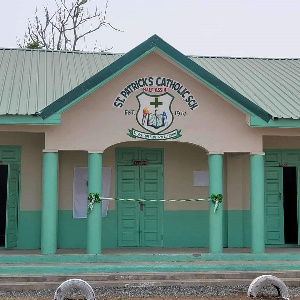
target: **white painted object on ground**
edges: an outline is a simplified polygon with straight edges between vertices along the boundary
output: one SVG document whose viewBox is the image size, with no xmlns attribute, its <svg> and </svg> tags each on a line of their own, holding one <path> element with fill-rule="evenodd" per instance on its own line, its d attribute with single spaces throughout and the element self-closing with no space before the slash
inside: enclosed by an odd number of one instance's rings
<svg viewBox="0 0 300 300">
<path fill-rule="evenodd" d="M 57 289 L 54 296 L 54 300 L 64 300 L 67 294 L 73 290 L 74 289 L 81 293 L 82 296 L 87 300 L 95 300 L 95 296 L 93 288 L 85 281 L 80 279 L 69 279 L 61 284 Z"/>
<path fill-rule="evenodd" d="M 247 296 L 250 297 L 256 297 L 262 287 L 269 285 L 273 285 L 277 290 L 278 292 L 278 296 L 284 299 L 290 300 L 288 289 L 284 282 L 280 279 L 275 276 L 269 275 L 263 275 L 254 279 L 251 283 L 248 289 Z"/>
</svg>

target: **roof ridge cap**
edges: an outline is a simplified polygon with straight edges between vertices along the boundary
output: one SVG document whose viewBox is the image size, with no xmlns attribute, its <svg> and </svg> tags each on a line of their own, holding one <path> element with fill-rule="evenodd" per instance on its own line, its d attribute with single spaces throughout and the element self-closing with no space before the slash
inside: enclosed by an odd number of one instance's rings
<svg viewBox="0 0 300 300">
<path fill-rule="evenodd" d="M 43 52 L 55 52 L 64 53 L 87 54 L 91 54 L 110 55 L 124 55 L 124 53 L 116 52 L 117 53 L 109 52 L 104 52 L 99 51 L 95 52 L 91 51 L 87 51 L 73 50 L 75 51 L 67 50 L 62 50 L 44 49 L 38 49 L 22 48 L 4 47 L 0 47 L 0 51 L 6 50 L 9 51 L 24 51 Z"/>
<path fill-rule="evenodd" d="M 230 59 L 234 60 L 235 59 L 245 59 L 262 60 L 300 60 L 300 57 L 291 58 L 285 57 L 287 58 L 281 57 L 283 58 L 276 58 L 258 57 L 243 57 L 219 56 L 210 56 L 192 55 L 187 55 L 188 57 L 193 58 L 215 58 Z"/>
</svg>

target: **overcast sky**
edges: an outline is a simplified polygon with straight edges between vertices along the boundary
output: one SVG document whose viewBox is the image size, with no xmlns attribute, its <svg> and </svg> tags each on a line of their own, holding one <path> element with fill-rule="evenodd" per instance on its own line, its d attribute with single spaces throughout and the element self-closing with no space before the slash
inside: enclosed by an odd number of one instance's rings
<svg viewBox="0 0 300 300">
<path fill-rule="evenodd" d="M 103 47 L 113 47 L 112 52 L 127 52 L 154 34 L 158 35 L 177 49 L 185 54 L 194 55 L 217 56 L 268 57 L 300 57 L 300 0 L 180 0 L 109 0 L 108 19 L 114 26 L 125 32 L 117 32 L 107 29 L 102 30 L 92 37 L 91 44 L 97 39 L 99 44 Z M 43 5 L 48 3 L 49 7 L 53 6 L 54 0 L 1 0 L 0 21 L 0 47 L 17 47 L 16 39 L 23 36 L 29 19 L 34 16 L 35 8 L 42 9 Z M 94 3 L 99 3 L 99 7 L 103 7 L 103 0 L 93 0 Z"/>
</svg>

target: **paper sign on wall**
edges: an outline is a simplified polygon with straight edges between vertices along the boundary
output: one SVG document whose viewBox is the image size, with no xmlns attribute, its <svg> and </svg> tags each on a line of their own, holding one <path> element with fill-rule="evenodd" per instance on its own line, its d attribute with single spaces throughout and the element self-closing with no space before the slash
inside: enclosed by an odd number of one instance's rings
<svg viewBox="0 0 300 300">
<path fill-rule="evenodd" d="M 88 167 L 74 167 L 73 190 L 73 218 L 87 218 L 87 204 L 88 188 L 87 184 L 88 178 Z M 111 177 L 112 167 L 102 167 L 102 197 L 110 197 Z M 102 200 L 102 217 L 106 217 L 108 208 L 109 200 Z"/>
<path fill-rule="evenodd" d="M 196 186 L 205 187 L 209 185 L 209 171 L 194 171 L 194 186 Z"/>
</svg>

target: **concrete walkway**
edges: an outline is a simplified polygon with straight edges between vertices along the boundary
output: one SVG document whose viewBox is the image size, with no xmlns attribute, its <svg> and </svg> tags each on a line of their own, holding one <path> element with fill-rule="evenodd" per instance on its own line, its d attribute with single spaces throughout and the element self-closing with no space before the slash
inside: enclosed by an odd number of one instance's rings
<svg viewBox="0 0 300 300">
<path fill-rule="evenodd" d="M 103 249 L 102 254 L 107 255 L 137 255 L 170 254 L 185 254 L 187 255 L 208 254 L 209 252 L 208 248 L 150 248 L 133 248 L 127 247 L 125 248 Z M 266 248 L 266 254 L 300 254 L 300 246 L 295 245 L 295 247 L 274 247 Z M 0 251 L 0 255 L 37 255 L 41 254 L 40 249 L 35 250 L 31 250 L 9 249 L 2 248 Z M 224 254 L 251 254 L 251 248 L 224 248 L 223 251 Z M 56 254 L 86 254 L 86 249 L 58 249 Z"/>
<path fill-rule="evenodd" d="M 136 286 L 151 282 L 151 284 L 160 286 L 179 285 L 183 286 L 198 285 L 228 285 L 249 284 L 256 277 L 263 274 L 279 275 L 281 279 L 287 280 L 287 284 L 300 285 L 300 247 L 292 248 L 267 248 L 265 254 L 251 254 L 249 248 L 225 248 L 223 254 L 210 254 L 207 248 L 131 248 L 103 249 L 103 255 L 87 255 L 84 249 L 59 249 L 55 255 L 41 255 L 40 250 L 11 250 L 1 249 L 0 255 L 0 290 L 4 290 L 12 286 L 16 289 L 31 289 L 37 286 L 41 288 L 51 288 L 56 287 L 65 279 L 74 277 L 88 280 L 94 286 Z"/>
<path fill-rule="evenodd" d="M 103 254 L 112 254 L 116 255 L 121 254 L 205 254 L 209 253 L 209 248 L 116 248 L 114 249 L 103 249 Z M 299 247 L 279 248 L 266 248 L 266 254 L 300 254 L 300 245 Z M 223 251 L 224 254 L 251 254 L 251 248 L 224 248 Z M 63 252 L 63 249 L 58 250 Z"/>
</svg>

